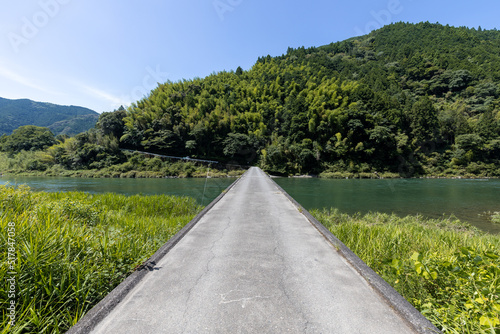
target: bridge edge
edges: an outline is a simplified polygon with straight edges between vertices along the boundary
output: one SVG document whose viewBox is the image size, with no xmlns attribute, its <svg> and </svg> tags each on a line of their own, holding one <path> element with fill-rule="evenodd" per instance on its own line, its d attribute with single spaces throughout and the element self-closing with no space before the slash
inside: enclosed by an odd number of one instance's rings
<svg viewBox="0 0 500 334">
<path fill-rule="evenodd" d="M 162 246 L 147 260 L 141 265 L 140 269 L 135 271 L 131 274 L 121 283 L 117 286 L 87 313 L 73 326 L 65 334 L 86 334 L 91 332 L 127 295 L 146 275 L 148 272 L 152 271 L 156 264 L 194 227 L 205 214 L 209 211 L 240 181 L 243 176 L 239 177 L 216 198 L 208 205 L 185 226 Z"/>
<path fill-rule="evenodd" d="M 266 174 L 278 189 L 296 206 L 299 211 L 318 231 L 329 242 L 335 247 L 338 251 L 353 267 L 380 296 L 389 304 L 389 306 L 419 334 L 434 334 L 442 332 L 436 327 L 390 285 L 379 275 L 367 265 L 351 250 L 322 224 L 270 177 L 268 174 Z"/>
</svg>

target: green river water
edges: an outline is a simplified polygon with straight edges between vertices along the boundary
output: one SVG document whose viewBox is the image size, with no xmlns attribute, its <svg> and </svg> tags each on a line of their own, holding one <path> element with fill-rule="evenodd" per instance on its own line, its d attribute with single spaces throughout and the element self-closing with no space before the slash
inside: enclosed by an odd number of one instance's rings
<svg viewBox="0 0 500 334">
<path fill-rule="evenodd" d="M 337 180 L 301 178 L 278 178 L 273 179 L 302 205 L 307 209 L 335 207 L 346 213 L 356 213 L 379 212 L 394 213 L 401 216 L 418 214 L 433 218 L 449 217 L 453 215 L 491 233 L 500 233 L 500 225 L 491 223 L 486 213 L 500 210 L 500 180 L 434 179 L 356 180 Z M 28 184 L 33 190 L 48 191 L 82 191 L 92 193 L 112 192 L 130 195 L 135 194 L 161 194 L 184 195 L 194 197 L 201 205 L 206 205 L 221 193 L 234 179 L 95 179 L 44 177 L 19 177 L 5 176 L 0 179 L 0 184 Z"/>
</svg>

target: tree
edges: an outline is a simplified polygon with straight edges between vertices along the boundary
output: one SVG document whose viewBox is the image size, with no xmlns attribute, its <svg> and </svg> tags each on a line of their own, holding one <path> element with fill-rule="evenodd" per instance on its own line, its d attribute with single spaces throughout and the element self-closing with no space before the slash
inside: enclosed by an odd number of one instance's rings
<svg viewBox="0 0 500 334">
<path fill-rule="evenodd" d="M 12 134 L 5 139 L 3 139 L 2 150 L 9 152 L 19 152 L 22 150 L 29 151 L 43 150 L 56 143 L 54 134 L 47 128 L 30 125 L 26 125 L 14 130 Z"/>
<path fill-rule="evenodd" d="M 100 129 L 104 135 L 112 135 L 117 138 L 121 138 L 123 134 L 124 130 L 124 122 L 123 120 L 126 116 L 126 112 L 122 105 L 119 109 L 112 112 L 104 112 L 100 115 L 97 123 L 96 128 Z"/>
<path fill-rule="evenodd" d="M 439 124 L 437 116 L 437 111 L 429 97 L 425 96 L 420 98 L 413 106 L 409 115 L 412 133 L 418 145 L 421 145 L 427 142 L 436 140 L 438 135 L 438 128 Z"/>
<path fill-rule="evenodd" d="M 481 148 L 484 141 L 484 140 L 480 135 L 476 134 L 464 134 L 466 135 L 461 135 L 456 137 L 456 141 L 455 142 L 457 146 L 457 148 L 462 149 L 467 152 L 471 151 L 474 153 L 478 153 Z"/>
<path fill-rule="evenodd" d="M 375 126 L 373 130 L 370 133 L 369 141 L 372 146 L 374 146 L 377 153 L 377 158 L 386 162 L 391 155 L 395 153 L 396 141 L 394 133 L 392 132 L 390 128 L 383 126 Z"/>
<path fill-rule="evenodd" d="M 475 128 L 475 132 L 479 134 L 482 137 L 487 140 L 498 138 L 500 134 L 500 130 L 499 123 L 493 115 L 492 111 L 488 110 L 483 113 L 480 117 L 478 122 L 476 124 Z"/>
<path fill-rule="evenodd" d="M 224 149 L 223 150 L 224 155 L 232 158 L 244 164 L 248 164 L 253 162 L 256 159 L 259 146 L 258 140 L 254 137 L 249 136 L 244 134 L 236 133 L 230 133 L 223 142 Z"/>
<path fill-rule="evenodd" d="M 460 90 L 466 88 L 469 83 L 472 79 L 472 77 L 469 71 L 465 70 L 459 70 L 452 73 L 451 73 L 450 77 L 449 86 L 450 90 Z"/>
</svg>

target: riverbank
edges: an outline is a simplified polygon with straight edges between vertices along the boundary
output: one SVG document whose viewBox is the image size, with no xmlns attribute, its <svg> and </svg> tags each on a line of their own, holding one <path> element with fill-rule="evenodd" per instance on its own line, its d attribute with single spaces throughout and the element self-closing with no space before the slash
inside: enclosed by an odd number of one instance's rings
<svg viewBox="0 0 500 334">
<path fill-rule="evenodd" d="M 124 152 L 127 161 L 113 164 L 104 164 L 99 168 L 81 168 L 68 167 L 69 161 L 65 165 L 55 162 L 53 157 L 41 151 L 29 152 L 23 151 L 13 156 L 0 151 L 0 174 L 6 175 L 33 176 L 49 176 L 95 178 L 203 178 L 240 177 L 245 171 L 244 167 L 236 165 L 210 165 L 186 161 L 177 161 L 163 160 L 158 157 L 149 158 L 141 154 L 129 152 Z M 298 174 L 285 175 L 281 174 L 277 175 L 283 177 L 316 177 L 328 179 L 382 179 L 415 178 L 475 179 L 500 178 L 500 170 L 493 164 L 488 165 L 474 163 L 467 167 L 455 166 L 448 168 L 421 168 L 419 172 L 415 170 L 411 173 L 400 173 L 388 171 L 378 171 L 367 166 L 342 169 L 328 169 L 316 175 Z M 269 172 L 264 167 L 264 171 Z"/>
<path fill-rule="evenodd" d="M 76 165 L 81 167 L 71 167 L 72 163 L 67 161 L 64 163 L 56 163 L 53 157 L 41 151 L 21 151 L 19 154 L 11 155 L 0 151 L 0 171 L 3 175 L 34 176 L 76 177 L 91 178 L 186 178 L 190 177 L 199 178 L 208 177 L 212 178 L 233 177 L 241 176 L 246 170 L 236 165 L 214 165 L 198 163 L 191 161 L 175 161 L 163 160 L 157 157 L 148 158 L 141 154 L 128 152 L 123 153 L 126 158 L 125 162 L 110 164 L 104 164 L 98 168 L 82 168 L 80 163 Z"/>
<path fill-rule="evenodd" d="M 33 171 L 11 172 L 6 172 L 2 174 L 5 176 L 44 176 L 53 177 L 98 178 L 208 178 L 233 178 L 238 177 L 244 174 L 245 170 L 221 171 L 213 169 L 208 170 L 200 170 L 193 173 L 192 174 L 180 173 L 176 175 L 169 175 L 168 173 L 151 171 L 144 171 L 132 170 L 125 173 L 115 172 L 107 170 L 67 170 L 61 173 Z"/>
<path fill-rule="evenodd" d="M 482 171 L 478 171 L 477 173 L 472 173 L 468 172 L 464 169 L 454 169 L 456 170 L 451 170 L 445 173 L 439 173 L 431 172 L 423 174 L 407 175 L 391 172 L 323 172 L 316 176 L 309 176 L 312 177 L 316 177 L 330 179 L 387 179 L 410 178 L 444 179 L 498 179 L 500 176 L 494 173 L 490 173 Z"/>
<path fill-rule="evenodd" d="M 167 196 L 125 196 L 113 194 L 93 195 L 80 192 L 58 193 L 33 192 L 26 187 L 12 187 L 0 186 L 0 221 L 3 232 L 14 227 L 13 243 L 17 255 L 9 272 L 5 265 L 0 272 L 0 280 L 6 280 L 12 271 L 17 282 L 16 307 L 16 327 L 8 329 L 13 333 L 63 332 L 69 328 L 130 273 L 186 224 L 202 208 L 191 198 Z M 350 215 L 334 210 L 311 210 L 312 214 L 418 309 L 446 333 L 490 333 L 489 324 L 498 332 L 500 307 L 500 236 L 484 233 L 468 224 L 452 219 L 433 220 L 418 216 L 401 217 L 379 213 Z M 8 263 L 8 234 L 1 234 L 0 258 L 3 263 Z M 7 307 L 7 295 L 0 297 L 0 307 Z M 3 318 L 1 326 L 7 328 L 8 318 Z"/>
<path fill-rule="evenodd" d="M 480 176 L 472 174 L 454 175 L 442 176 L 444 175 L 434 175 L 412 176 L 411 177 L 405 176 L 401 176 L 400 174 L 387 172 L 383 173 L 362 173 L 340 172 L 325 172 L 318 175 L 293 175 L 285 176 L 269 175 L 273 178 L 285 177 L 294 178 L 310 178 L 333 179 L 472 179 L 499 179 L 499 176 Z"/>
<path fill-rule="evenodd" d="M 363 215 L 348 215 L 334 209 L 321 211 L 317 210 L 310 212 L 335 235 L 439 328 L 445 333 L 499 333 L 500 326 L 500 235 L 493 235 L 482 232 L 466 223 L 450 219 L 437 220 L 427 219 L 421 216 L 410 216 L 403 218 L 393 215 L 374 213 Z"/>
<path fill-rule="evenodd" d="M 8 170 L 1 173 L 0 176 L 38 176 L 61 177 L 102 178 L 207 178 L 229 178 L 240 177 L 247 170 L 241 169 L 229 170 L 220 170 L 213 168 L 210 169 L 206 168 L 198 168 L 193 172 L 189 172 L 181 171 L 177 173 L 173 173 L 157 171 L 133 170 L 126 172 L 121 172 L 108 168 L 102 169 L 80 170 L 60 170 L 56 169 L 44 171 L 28 171 Z M 311 178 L 334 179 L 411 179 L 417 178 L 422 179 L 497 179 L 500 177 L 494 176 L 480 176 L 472 174 L 454 175 L 443 176 L 441 175 L 430 175 L 406 177 L 400 175 L 396 173 L 361 173 L 339 172 L 332 173 L 326 172 L 318 175 L 293 175 L 285 176 L 269 175 L 273 178 L 287 177 L 292 178 Z"/>
<path fill-rule="evenodd" d="M 202 178 L 207 176 L 212 178 L 231 177 L 239 177 L 246 171 L 242 166 L 234 165 L 209 165 L 187 161 L 171 161 L 155 157 L 149 158 L 141 154 L 129 152 L 122 152 L 126 158 L 126 162 L 111 164 L 107 163 L 99 168 L 91 168 L 87 169 L 68 167 L 69 161 L 64 164 L 56 163 L 53 157 L 42 151 L 23 151 L 14 155 L 10 155 L 4 152 L 0 152 L 0 174 L 7 175 L 32 176 L 49 176 L 99 178 L 185 178 L 189 177 Z M 368 166 L 359 166 L 329 169 L 315 175 L 278 175 L 284 177 L 316 177 L 328 179 L 382 179 L 415 178 L 475 179 L 494 178 L 500 178 L 500 169 L 493 164 L 472 163 L 466 167 L 455 165 L 447 168 L 429 167 L 424 166 L 418 170 L 402 172 L 378 171 Z"/>
<path fill-rule="evenodd" d="M 56 193 L 34 192 L 23 186 L 17 188 L 0 186 L 0 222 L 1 228 L 0 259 L 3 264 L 0 271 L 0 280 L 14 279 L 15 291 L 7 296 L 7 290 L 0 291 L 0 307 L 4 310 L 13 305 L 14 326 L 10 327 L 11 320 L 5 313 L 0 324 L 3 333 L 63 333 L 73 325 L 87 312 L 193 218 L 201 209 L 194 199 L 162 195 L 150 196 L 126 196 L 114 194 L 91 195 L 80 192 Z"/>
</svg>

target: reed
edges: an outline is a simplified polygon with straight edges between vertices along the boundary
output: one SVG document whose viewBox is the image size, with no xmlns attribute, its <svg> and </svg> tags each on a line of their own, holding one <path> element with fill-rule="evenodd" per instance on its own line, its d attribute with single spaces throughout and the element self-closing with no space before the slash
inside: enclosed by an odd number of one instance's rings
<svg viewBox="0 0 500 334">
<path fill-rule="evenodd" d="M 7 278 L 14 277 L 16 285 L 15 298 L 9 298 L 8 285 L 2 284 L 0 295 L 1 323 L 2 333 L 60 333 L 66 331 L 97 303 L 194 217 L 201 209 L 192 198 L 159 195 L 155 196 L 126 196 L 114 194 L 92 195 L 78 192 L 64 193 L 52 193 L 34 192 L 25 186 L 17 188 L 0 186 L 0 218 L 1 222 L 0 245 L 0 280 L 3 284 Z M 10 327 L 7 308 L 11 300 L 16 302 L 15 325 Z M 9 269 L 8 246 L 14 246 L 16 257 L 13 267 Z M 9 245 L 7 230 L 13 226 L 15 230 L 15 245 Z"/>
</svg>

